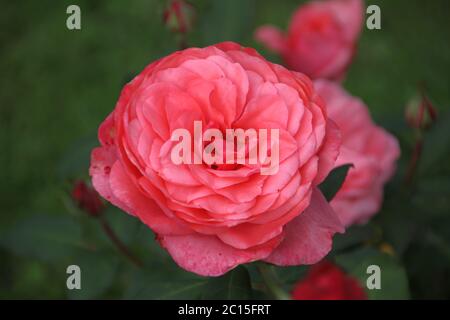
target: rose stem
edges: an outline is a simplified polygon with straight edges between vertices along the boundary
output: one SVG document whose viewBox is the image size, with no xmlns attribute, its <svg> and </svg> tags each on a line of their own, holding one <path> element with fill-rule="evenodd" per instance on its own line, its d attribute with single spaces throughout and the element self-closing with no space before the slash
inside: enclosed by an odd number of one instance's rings
<svg viewBox="0 0 450 320">
<path fill-rule="evenodd" d="M 131 252 L 127 247 L 118 237 L 110 226 L 108 222 L 104 216 L 100 214 L 99 219 L 102 227 L 106 234 L 121 253 L 136 266 L 140 268 L 144 265 L 143 264 L 141 260 L 140 260 L 134 255 Z"/>
<path fill-rule="evenodd" d="M 423 141 L 421 137 L 419 137 L 416 142 L 415 145 L 409 165 L 407 171 L 406 178 L 405 180 L 406 184 L 410 184 L 412 182 L 414 175 L 416 171 L 417 165 L 421 155 L 423 146 Z"/>
<path fill-rule="evenodd" d="M 290 296 L 289 295 L 279 284 L 275 274 L 274 271 L 271 266 L 265 263 L 259 263 L 258 262 L 257 267 L 269 292 L 278 300 L 290 300 Z"/>
</svg>

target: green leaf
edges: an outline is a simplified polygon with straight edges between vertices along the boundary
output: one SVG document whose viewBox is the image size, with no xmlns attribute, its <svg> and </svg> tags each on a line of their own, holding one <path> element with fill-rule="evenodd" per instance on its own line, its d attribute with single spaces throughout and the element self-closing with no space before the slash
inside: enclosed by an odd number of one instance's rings
<svg viewBox="0 0 450 320">
<path fill-rule="evenodd" d="M 212 299 L 243 300 L 252 298 L 252 291 L 250 275 L 246 267 L 242 266 L 238 266 L 223 276 L 216 278 L 211 278 L 206 285 L 204 291 L 203 298 L 208 299 Z"/>
<path fill-rule="evenodd" d="M 404 268 L 395 257 L 382 253 L 372 248 L 363 248 L 352 252 L 336 256 L 336 262 L 346 270 L 351 275 L 359 279 L 363 288 L 365 288 L 369 298 L 374 300 L 383 299 L 409 299 L 409 286 L 407 276 Z M 371 265 L 376 265 L 380 267 L 381 271 L 381 289 L 375 289 L 369 290 L 366 286 L 366 282 L 370 274 L 367 273 L 367 268 Z"/>
<path fill-rule="evenodd" d="M 280 283 L 284 286 L 285 290 L 290 291 L 291 291 L 292 287 L 302 278 L 305 276 L 309 266 L 303 265 L 300 266 L 280 267 L 275 267 L 275 272 Z"/>
<path fill-rule="evenodd" d="M 158 243 L 155 239 L 155 235 L 145 224 L 139 224 L 136 233 L 136 237 L 133 241 L 133 248 L 137 254 L 144 262 L 144 268 L 137 270 L 133 269 L 128 271 L 127 278 L 127 285 L 123 297 L 126 299 L 197 299 L 201 298 L 205 286 L 208 280 L 208 278 L 198 276 L 192 273 L 187 272 L 176 264 L 168 254 Z"/>
<path fill-rule="evenodd" d="M 0 238 L 0 245 L 18 255 L 40 259 L 44 261 L 53 261 L 63 259 L 72 256 L 73 252 L 82 246 L 80 225 L 69 216 L 32 215 L 19 221 L 3 232 Z"/>
<path fill-rule="evenodd" d="M 281 286 L 283 290 L 287 292 L 291 292 L 294 286 L 298 281 L 304 277 L 308 269 L 308 266 L 304 265 L 297 266 L 283 267 L 272 265 L 271 268 L 274 274 L 277 284 Z M 273 299 L 273 294 L 267 290 L 267 286 L 264 280 L 261 275 L 259 268 L 260 261 L 252 263 L 245 265 L 248 270 L 250 274 L 252 285 L 252 298 L 259 300 Z"/>
<path fill-rule="evenodd" d="M 366 225 L 358 226 L 352 226 L 346 230 L 345 234 L 336 234 L 333 239 L 333 252 L 338 252 L 351 249 L 364 243 L 372 239 L 375 235 L 376 230 L 370 223 Z"/>
<path fill-rule="evenodd" d="M 129 285 L 125 292 L 124 299 L 159 299 L 163 300 L 170 299 L 197 299 L 201 297 L 207 281 L 207 279 L 184 271 L 175 267 L 175 263 L 167 264 L 162 261 L 155 261 L 151 266 L 146 266 L 141 270 L 137 270 L 133 272 L 129 281 Z"/>
<path fill-rule="evenodd" d="M 75 256 L 70 259 L 70 264 L 79 266 L 81 271 L 81 289 L 68 290 L 67 294 L 70 299 L 91 299 L 100 297 L 108 289 L 112 286 L 113 282 L 117 280 L 115 276 L 118 266 L 118 258 L 116 253 L 103 252 L 99 251 L 80 251 Z"/>
<path fill-rule="evenodd" d="M 250 276 L 246 268 L 241 265 L 223 276 L 215 278 L 210 278 L 202 277 L 186 271 L 176 266 L 174 262 L 170 259 L 157 259 L 143 269 L 133 271 L 128 282 L 129 284 L 124 296 L 125 299 L 232 299 L 250 299 L 252 296 L 252 290 Z"/>
<path fill-rule="evenodd" d="M 335 195 L 339 190 L 344 182 L 346 177 L 349 170 L 354 165 L 350 164 L 346 164 L 332 170 L 326 179 L 319 187 L 322 192 L 327 200 L 331 201 Z"/>
</svg>

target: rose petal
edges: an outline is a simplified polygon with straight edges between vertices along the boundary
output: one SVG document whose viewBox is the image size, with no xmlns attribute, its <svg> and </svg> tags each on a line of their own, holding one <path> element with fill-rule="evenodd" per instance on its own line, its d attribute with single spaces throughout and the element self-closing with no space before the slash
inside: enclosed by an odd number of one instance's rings
<svg viewBox="0 0 450 320">
<path fill-rule="evenodd" d="M 273 248 L 277 246 L 281 239 L 280 237 L 275 238 L 261 246 L 255 247 L 245 250 L 236 249 L 225 244 L 216 237 L 196 234 L 184 236 L 164 236 L 159 238 L 161 245 L 167 250 L 178 265 L 188 271 L 204 276 L 219 276 L 227 272 L 240 264 L 247 263 L 265 258 L 269 255 Z"/>
<path fill-rule="evenodd" d="M 282 266 L 286 266 L 317 263 L 320 260 L 331 250 L 332 244 L 332 236 L 337 232 L 343 233 L 344 229 L 336 214 L 329 205 L 324 197 L 318 189 L 315 189 L 312 194 L 310 206 L 301 214 L 285 226 L 285 236 L 283 241 L 265 261 Z"/>
<path fill-rule="evenodd" d="M 173 217 L 169 218 L 152 199 L 145 197 L 141 191 L 136 187 L 123 170 L 123 166 L 118 161 L 112 166 L 110 177 L 110 185 L 114 196 L 130 210 L 128 212 L 137 216 L 154 231 L 159 234 L 167 234 L 171 235 L 188 234 L 192 232 L 189 228 L 184 226 Z"/>
</svg>

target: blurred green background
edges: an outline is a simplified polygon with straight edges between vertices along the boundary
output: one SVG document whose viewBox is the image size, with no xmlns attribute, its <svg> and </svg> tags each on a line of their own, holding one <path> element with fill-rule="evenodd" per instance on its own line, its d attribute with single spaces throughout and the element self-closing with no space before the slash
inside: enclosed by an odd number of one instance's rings
<svg viewBox="0 0 450 320">
<path fill-rule="evenodd" d="M 104 235 L 97 221 L 81 213 L 71 202 L 69 192 L 73 179 L 87 177 L 90 149 L 96 145 L 96 128 L 114 106 L 123 84 L 153 60 L 177 50 L 177 36 L 164 27 L 162 17 L 166 0 L 31 1 L 2 1 L 0 8 L 0 191 L 0 298 L 151 298 L 204 297 L 204 288 L 218 288 L 220 281 L 229 281 L 227 277 L 210 280 L 190 275 L 180 270 L 154 242 L 152 233 L 132 218 L 109 206 L 105 215 L 122 240 L 145 261 L 144 272 L 129 264 Z M 353 94 L 361 97 L 368 105 L 375 120 L 397 136 L 402 145 L 402 157 L 397 175 L 386 189 L 386 200 L 382 212 L 368 226 L 352 228 L 345 237 L 338 237 L 332 257 L 348 271 L 360 277 L 363 261 L 386 263 L 386 288 L 370 296 L 374 298 L 450 298 L 450 120 L 449 116 L 450 26 L 450 2 L 446 0 L 372 0 L 365 3 L 380 5 L 382 14 L 382 30 L 364 30 L 357 54 L 344 85 Z M 270 60 L 280 62 L 279 58 L 266 51 L 252 39 L 252 33 L 260 24 L 271 23 L 286 29 L 291 12 L 303 1 L 237 0 L 192 0 L 197 12 L 196 24 L 188 37 L 188 46 L 204 46 L 229 39 L 256 48 Z M 404 172 L 414 144 L 414 132 L 404 123 L 404 106 L 416 92 L 419 81 L 425 82 L 430 99 L 439 111 L 439 122 L 425 137 L 425 148 L 414 183 L 406 188 L 403 183 Z M 76 292 L 66 290 L 66 266 L 78 263 L 83 269 L 83 290 Z M 71 4 L 79 4 L 82 14 L 82 30 L 72 32 L 66 28 L 66 7 Z M 307 268 L 276 269 L 287 289 Z M 235 272 L 247 282 L 248 272 L 239 268 Z M 259 281 L 249 266 L 250 274 L 255 282 Z"/>
</svg>

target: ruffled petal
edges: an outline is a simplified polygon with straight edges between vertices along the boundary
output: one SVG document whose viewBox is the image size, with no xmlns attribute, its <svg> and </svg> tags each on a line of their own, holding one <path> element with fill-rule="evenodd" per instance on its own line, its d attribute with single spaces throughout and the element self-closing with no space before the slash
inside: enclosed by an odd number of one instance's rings
<svg viewBox="0 0 450 320">
<path fill-rule="evenodd" d="M 277 246 L 281 239 L 280 237 L 275 238 L 261 246 L 254 247 L 246 250 L 242 250 L 234 248 L 225 244 L 216 237 L 196 234 L 184 236 L 167 236 L 159 237 L 160 244 L 167 250 L 178 265 L 188 271 L 204 276 L 219 276 L 227 272 L 240 264 L 247 263 L 265 258 L 272 252 L 273 248 Z"/>
<path fill-rule="evenodd" d="M 303 213 L 286 225 L 284 233 L 285 235 L 284 239 L 271 255 L 264 260 L 267 262 L 282 266 L 287 266 L 318 263 L 331 249 L 332 245 L 332 236 L 337 232 L 342 233 L 344 229 L 336 214 L 329 205 L 324 197 L 318 189 L 315 189 L 312 195 L 310 205 Z"/>
</svg>

